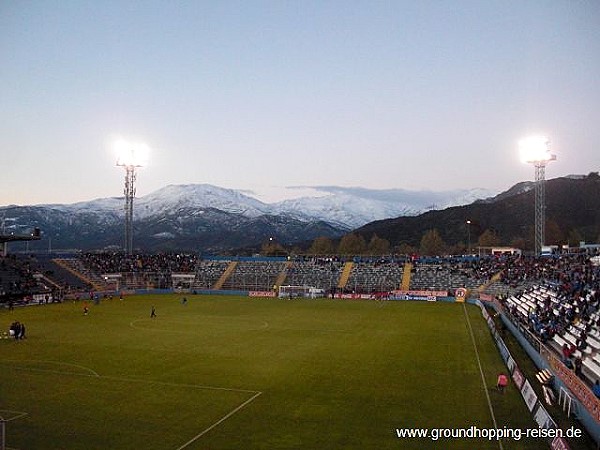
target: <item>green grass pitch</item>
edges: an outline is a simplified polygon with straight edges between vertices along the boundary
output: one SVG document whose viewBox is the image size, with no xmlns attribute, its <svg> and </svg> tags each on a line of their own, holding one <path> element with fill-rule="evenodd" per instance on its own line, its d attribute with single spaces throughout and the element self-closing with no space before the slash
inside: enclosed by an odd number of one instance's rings
<svg viewBox="0 0 600 450">
<path fill-rule="evenodd" d="M 397 449 L 458 448 L 499 449 L 497 441 L 454 439 L 434 441 L 427 439 L 398 439 L 395 428 L 493 427 L 491 414 L 467 320 L 471 322 L 491 403 L 499 427 L 535 427 L 518 392 L 511 385 L 505 394 L 495 392 L 496 375 L 505 369 L 478 308 L 451 303 L 320 300 L 285 300 L 214 296 L 188 296 L 187 306 L 181 303 L 181 295 L 148 295 L 101 301 L 99 305 L 90 304 L 89 315 L 83 316 L 83 302 L 32 307 L 0 312 L 0 326 L 6 330 L 14 319 L 27 324 L 27 339 L 18 343 L 10 339 L 0 340 L 0 416 L 27 413 L 7 423 L 7 446 L 16 449 L 237 449 Z M 547 448 L 545 441 L 503 441 L 503 448 Z M 157 318 L 149 318 L 152 305 L 156 306 Z"/>
</svg>

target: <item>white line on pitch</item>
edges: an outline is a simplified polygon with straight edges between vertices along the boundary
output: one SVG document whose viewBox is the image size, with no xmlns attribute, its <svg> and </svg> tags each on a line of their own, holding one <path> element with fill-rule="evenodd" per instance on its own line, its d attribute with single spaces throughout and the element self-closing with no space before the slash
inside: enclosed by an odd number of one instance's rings
<svg viewBox="0 0 600 450">
<path fill-rule="evenodd" d="M 67 362 L 47 360 L 28 359 L 26 360 L 4 360 L 4 362 L 11 362 L 24 363 L 28 362 L 39 363 L 43 363 L 52 364 L 60 366 L 69 366 L 85 370 L 91 373 L 92 376 L 99 377 L 100 375 L 92 369 L 88 368 L 88 367 L 72 363 L 67 363 Z M 50 370 L 39 369 L 33 368 L 23 367 L 19 369 L 26 369 L 42 371 L 52 371 Z"/>
<path fill-rule="evenodd" d="M 230 417 L 242 409 L 263 393 L 258 391 L 257 393 L 234 409 L 217 421 L 184 444 L 175 450 L 181 450 L 185 448 L 222 423 Z"/>
<path fill-rule="evenodd" d="M 109 380 L 133 383 L 158 384 L 159 385 L 174 387 L 190 388 L 204 390 L 213 390 L 235 392 L 254 394 L 258 393 L 260 391 L 238 388 L 231 388 L 215 386 L 191 384 L 187 384 L 167 382 L 156 380 L 148 380 L 114 376 L 100 375 L 90 369 L 89 369 L 93 374 L 80 373 L 47 369 L 43 369 L 27 367 L 21 367 L 11 364 L 4 364 L 0 362 L 1 365 L 17 370 L 37 372 L 50 373 L 62 375 L 70 375 L 84 377 L 90 377 Z"/>
</svg>

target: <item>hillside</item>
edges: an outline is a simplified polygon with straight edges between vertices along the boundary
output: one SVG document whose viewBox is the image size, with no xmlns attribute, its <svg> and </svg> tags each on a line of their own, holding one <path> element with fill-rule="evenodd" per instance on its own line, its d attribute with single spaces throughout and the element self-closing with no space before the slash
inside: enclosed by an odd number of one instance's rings
<svg viewBox="0 0 600 450">
<path fill-rule="evenodd" d="M 471 242 L 475 245 L 479 236 L 486 230 L 490 229 L 496 232 L 503 245 L 509 245 L 520 239 L 524 239 L 528 247 L 532 247 L 534 222 L 534 190 L 530 186 L 526 190 L 521 183 L 511 196 L 508 191 L 485 201 L 478 201 L 469 205 L 449 208 L 438 211 L 431 211 L 415 217 L 403 217 L 373 222 L 357 229 L 356 232 L 368 239 L 374 234 L 389 241 L 394 246 L 404 243 L 418 248 L 424 233 L 428 230 L 437 229 L 445 243 L 452 245 L 462 242 L 466 244 L 468 237 L 467 220 L 471 221 L 470 230 Z M 587 242 L 597 242 L 600 236 L 600 178 L 595 172 L 586 177 L 559 178 L 546 181 L 546 244 L 564 244 L 569 236 L 579 236 Z"/>
</svg>

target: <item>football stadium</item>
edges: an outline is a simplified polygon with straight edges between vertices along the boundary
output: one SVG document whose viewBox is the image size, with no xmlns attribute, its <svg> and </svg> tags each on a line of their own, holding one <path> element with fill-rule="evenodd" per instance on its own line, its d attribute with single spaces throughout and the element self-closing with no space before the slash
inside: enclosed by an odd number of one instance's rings
<svg viewBox="0 0 600 450">
<path fill-rule="evenodd" d="M 3 165 L 0 175 L 0 450 L 600 450 L 600 82 L 600 1 L 163 1 L 9 1 L 0 2 L 0 153 Z"/>
<path fill-rule="evenodd" d="M 538 257 L 513 254 L 450 258 L 386 257 L 202 257 L 192 254 L 129 254 L 121 252 L 94 252 L 71 255 L 4 255 L 2 265 L 3 282 L 0 413 L 5 448 L 32 449 L 146 448 L 150 449 L 333 448 L 596 448 L 599 404 L 593 386 L 600 375 L 598 258 L 587 252 Z M 509 383 L 498 383 L 503 374 Z"/>
</svg>

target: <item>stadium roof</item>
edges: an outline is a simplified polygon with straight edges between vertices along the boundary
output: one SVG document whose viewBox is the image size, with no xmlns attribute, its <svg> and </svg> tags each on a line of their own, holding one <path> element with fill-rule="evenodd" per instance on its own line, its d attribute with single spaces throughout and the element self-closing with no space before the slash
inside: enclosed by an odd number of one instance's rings
<svg viewBox="0 0 600 450">
<path fill-rule="evenodd" d="M 40 228 L 36 228 L 29 234 L 19 234 L 21 235 L 13 234 L 4 235 L 6 234 L 0 234 L 0 244 L 3 244 L 7 242 L 24 241 L 40 240 Z"/>
</svg>

